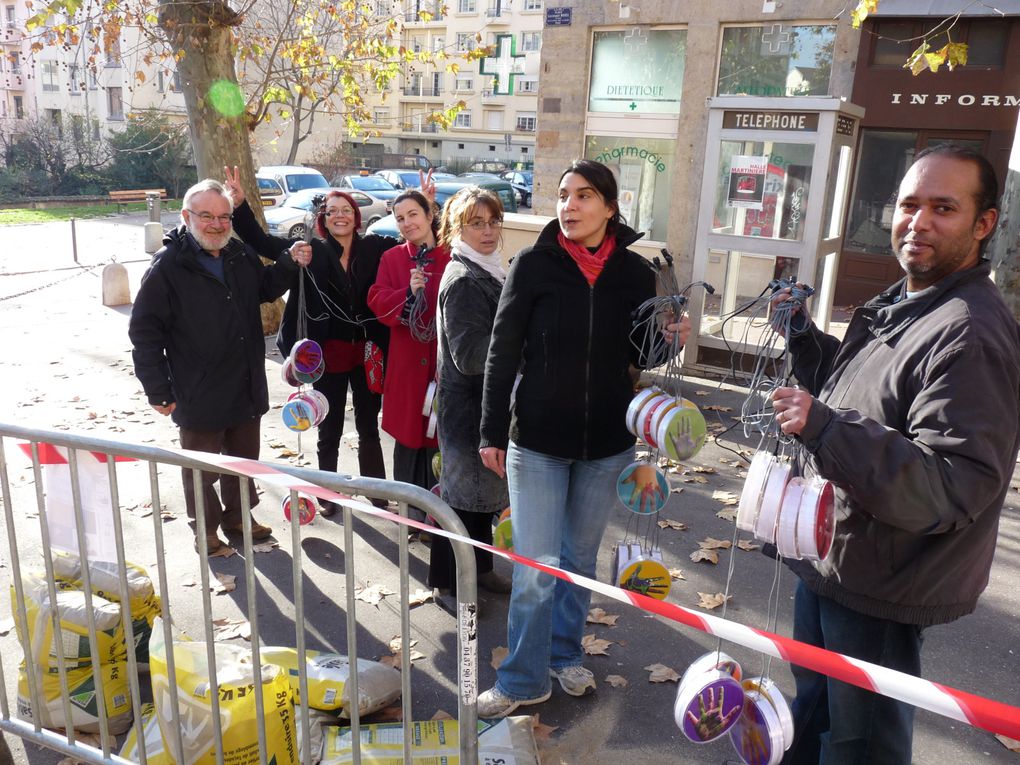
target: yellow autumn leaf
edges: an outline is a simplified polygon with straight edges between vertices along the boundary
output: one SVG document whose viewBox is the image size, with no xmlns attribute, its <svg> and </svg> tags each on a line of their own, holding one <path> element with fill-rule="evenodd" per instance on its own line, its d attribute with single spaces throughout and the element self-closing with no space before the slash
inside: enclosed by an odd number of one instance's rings
<svg viewBox="0 0 1020 765">
<path fill-rule="evenodd" d="M 968 56 L 969 44 L 949 42 L 943 50 L 946 55 L 946 63 L 951 72 L 957 66 L 961 66 L 966 65 Z"/>
<path fill-rule="evenodd" d="M 851 20 L 853 28 L 859 28 L 868 15 L 877 11 L 878 4 L 878 0 L 860 0 L 851 13 Z"/>
<path fill-rule="evenodd" d="M 146 80 L 146 75 L 141 71 L 139 70 L 135 72 L 135 77 L 140 83 L 144 83 Z"/>
<path fill-rule="evenodd" d="M 733 596 L 727 596 L 723 593 L 718 593 L 712 594 L 708 593 L 698 592 L 699 600 L 697 605 L 701 608 L 708 610 L 714 609 L 721 605 Z"/>
</svg>

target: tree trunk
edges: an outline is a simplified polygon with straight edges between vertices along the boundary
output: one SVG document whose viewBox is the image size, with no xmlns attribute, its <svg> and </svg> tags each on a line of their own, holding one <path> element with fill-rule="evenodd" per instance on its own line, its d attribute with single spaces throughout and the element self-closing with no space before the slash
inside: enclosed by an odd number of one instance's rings
<svg viewBox="0 0 1020 765">
<path fill-rule="evenodd" d="M 994 280 L 1015 317 L 1020 321 L 1020 116 L 1018 122 L 1006 176 L 1003 180 L 1003 191 L 1000 203 L 1000 218 L 998 228 L 989 244 L 987 253 L 994 269 Z"/>
<path fill-rule="evenodd" d="M 223 102 L 210 97 L 214 83 L 226 83 L 226 89 L 237 88 L 232 30 L 239 22 L 240 16 L 223 0 L 159 0 L 159 25 L 166 35 L 176 59 L 189 119 L 189 128 L 199 178 L 221 178 L 224 165 L 238 165 L 245 192 L 258 219 L 264 225 L 245 114 L 225 115 L 216 107 Z M 275 303 L 262 305 L 263 328 L 266 335 L 276 332 L 282 317 L 283 301 L 278 299 Z"/>
</svg>

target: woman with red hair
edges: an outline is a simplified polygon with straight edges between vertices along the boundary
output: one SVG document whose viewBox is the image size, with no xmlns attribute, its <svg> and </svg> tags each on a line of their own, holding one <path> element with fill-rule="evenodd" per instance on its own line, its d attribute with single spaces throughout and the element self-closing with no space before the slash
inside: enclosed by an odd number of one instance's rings
<svg viewBox="0 0 1020 765">
<path fill-rule="evenodd" d="M 327 397 L 330 412 L 318 428 L 318 469 L 333 472 L 337 470 L 340 438 L 343 432 L 348 386 L 352 393 L 358 442 L 359 471 L 362 476 L 386 478 L 378 426 L 382 395 L 370 389 L 366 375 L 365 342 L 372 342 L 384 355 L 389 345 L 389 330 L 367 307 L 367 293 L 375 281 L 382 253 L 394 247 L 399 241 L 389 237 L 359 234 L 361 215 L 355 200 L 344 191 L 330 190 L 318 210 L 314 226 L 317 236 L 304 245 L 312 251 L 304 288 L 306 335 L 323 347 L 326 369 L 314 387 Z M 263 256 L 275 260 L 280 253 L 295 244 L 289 240 L 269 235 L 262 229 L 246 201 L 236 173 L 225 167 L 226 185 L 235 203 L 233 226 L 236 233 Z M 295 288 L 291 290 L 277 339 L 278 348 L 286 357 L 297 340 L 299 309 Z M 331 516 L 338 507 L 332 502 L 322 502 L 322 515 Z"/>
</svg>

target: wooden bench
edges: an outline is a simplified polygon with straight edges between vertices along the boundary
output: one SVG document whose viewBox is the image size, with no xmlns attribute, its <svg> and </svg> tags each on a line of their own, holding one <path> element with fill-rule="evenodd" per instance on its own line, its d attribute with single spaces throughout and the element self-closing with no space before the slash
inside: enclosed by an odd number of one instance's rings
<svg viewBox="0 0 1020 765">
<path fill-rule="evenodd" d="M 108 192 L 110 200 L 117 203 L 120 212 L 126 211 L 127 204 L 131 202 L 145 202 L 148 194 L 159 194 L 160 198 L 165 200 L 167 197 L 166 189 L 141 189 L 139 190 L 121 190 Z"/>
</svg>

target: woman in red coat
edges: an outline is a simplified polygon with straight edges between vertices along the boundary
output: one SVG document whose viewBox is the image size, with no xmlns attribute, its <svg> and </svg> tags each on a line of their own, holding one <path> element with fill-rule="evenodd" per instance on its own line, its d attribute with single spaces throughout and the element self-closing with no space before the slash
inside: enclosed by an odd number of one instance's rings
<svg viewBox="0 0 1020 765">
<path fill-rule="evenodd" d="M 449 248 L 436 246 L 438 219 L 429 200 L 417 190 L 403 192 L 394 201 L 394 216 L 405 242 L 383 253 L 376 279 L 368 294 L 368 305 L 382 323 L 390 328 L 390 343 L 384 380 L 382 428 L 396 440 L 393 459 L 393 478 L 430 489 L 435 482 L 431 465 L 438 448 L 435 432 L 428 434 L 429 417 L 423 414 L 428 387 L 436 377 L 437 353 L 435 322 L 439 285 L 449 258 Z"/>
</svg>

